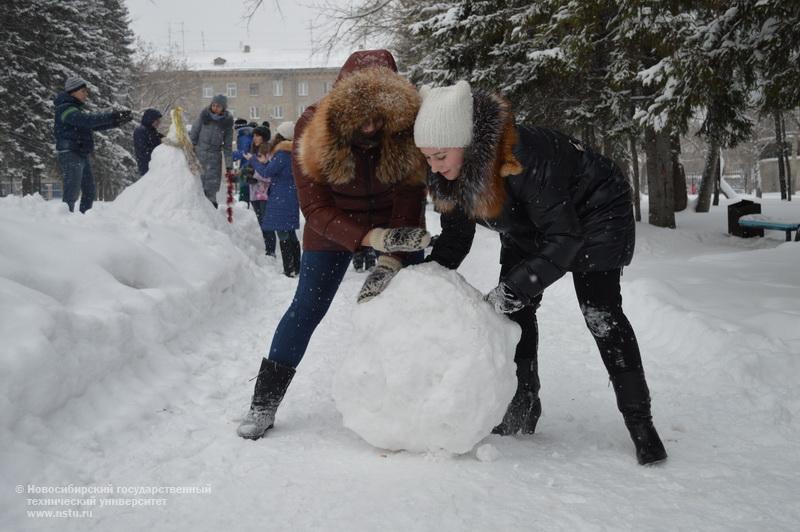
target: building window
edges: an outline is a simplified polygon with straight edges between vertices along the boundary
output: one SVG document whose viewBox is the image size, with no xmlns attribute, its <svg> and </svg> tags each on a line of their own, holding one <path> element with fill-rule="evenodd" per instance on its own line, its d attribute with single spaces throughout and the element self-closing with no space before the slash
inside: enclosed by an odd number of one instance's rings
<svg viewBox="0 0 800 532">
<path fill-rule="evenodd" d="M 250 96 L 259 96 L 259 91 L 260 87 L 258 83 L 250 83 L 249 88 L 249 92 Z"/>
<path fill-rule="evenodd" d="M 330 81 L 326 81 L 324 82 L 323 83 L 323 94 L 327 94 L 331 91 L 333 83 Z"/>
<path fill-rule="evenodd" d="M 297 113 L 298 117 L 302 116 L 303 112 L 305 111 L 307 106 L 305 105 L 300 104 L 297 108 Z"/>
<path fill-rule="evenodd" d="M 282 106 L 278 105 L 273 107 L 272 119 L 273 118 L 282 119 L 283 117 L 283 110 Z"/>
<path fill-rule="evenodd" d="M 213 86 L 203 86 L 203 98 L 212 98 L 213 96 Z"/>
<path fill-rule="evenodd" d="M 235 83 L 228 83 L 227 86 L 227 96 L 232 98 L 237 97 L 237 84 Z"/>
<path fill-rule="evenodd" d="M 308 81 L 299 81 L 297 87 L 297 92 L 298 96 L 307 96 L 308 94 L 309 84 L 308 86 Z"/>
<path fill-rule="evenodd" d="M 259 110 L 257 106 L 251 106 L 249 115 L 250 119 L 258 119 L 259 117 Z"/>
<path fill-rule="evenodd" d="M 282 96 L 283 94 L 283 80 L 274 80 L 273 83 L 273 95 L 276 96 Z"/>
</svg>

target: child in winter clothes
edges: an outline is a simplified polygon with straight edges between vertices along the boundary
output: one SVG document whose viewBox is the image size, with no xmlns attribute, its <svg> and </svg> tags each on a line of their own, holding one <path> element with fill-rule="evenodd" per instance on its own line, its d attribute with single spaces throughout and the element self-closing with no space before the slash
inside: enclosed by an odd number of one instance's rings
<svg viewBox="0 0 800 532">
<path fill-rule="evenodd" d="M 285 276 L 295 277 L 299 272 L 301 254 L 300 245 L 295 232 L 299 227 L 299 208 L 294 178 L 292 174 L 292 142 L 294 122 L 283 122 L 278 126 L 276 134 L 270 144 L 269 159 L 260 153 L 254 161 L 250 159 L 256 173 L 270 180 L 270 194 L 266 209 L 261 222 L 262 231 L 269 232 L 275 231 L 280 243 L 281 253 Z"/>
<path fill-rule="evenodd" d="M 144 111 L 141 119 L 141 123 L 134 131 L 133 139 L 134 143 L 135 155 L 140 176 L 143 176 L 148 170 L 152 152 L 160 143 L 164 135 L 157 130 L 162 114 L 161 112 L 153 108 L 149 108 Z"/>
<path fill-rule="evenodd" d="M 269 196 L 270 180 L 255 169 L 255 165 L 260 164 L 257 158 L 261 157 L 266 163 L 268 152 L 268 143 L 269 131 L 262 127 L 257 127 L 253 129 L 252 142 L 247 152 L 242 155 L 245 165 L 241 171 L 248 186 L 248 198 L 256 214 L 260 227 L 266 210 L 266 204 Z M 276 252 L 276 236 L 274 231 L 266 231 L 262 229 L 266 255 L 275 257 Z"/>
</svg>

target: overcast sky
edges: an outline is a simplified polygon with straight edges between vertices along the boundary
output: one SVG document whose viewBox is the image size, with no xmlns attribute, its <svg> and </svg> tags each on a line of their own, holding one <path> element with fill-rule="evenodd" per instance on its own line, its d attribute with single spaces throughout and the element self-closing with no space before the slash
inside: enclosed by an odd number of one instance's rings
<svg viewBox="0 0 800 532">
<path fill-rule="evenodd" d="M 240 44 L 250 44 L 253 52 L 265 50 L 311 50 L 312 31 L 308 28 L 312 23 L 319 25 L 316 9 L 308 6 L 315 0 L 300 0 L 302 5 L 295 0 L 278 0 L 283 15 L 277 11 L 275 0 L 265 0 L 249 24 L 243 19 L 246 12 L 245 0 L 125 0 L 132 19 L 132 28 L 136 35 L 164 50 L 171 44 L 179 49 L 184 47 L 187 53 L 202 51 L 232 51 L 240 49 Z M 345 6 L 349 0 L 335 0 Z"/>
</svg>

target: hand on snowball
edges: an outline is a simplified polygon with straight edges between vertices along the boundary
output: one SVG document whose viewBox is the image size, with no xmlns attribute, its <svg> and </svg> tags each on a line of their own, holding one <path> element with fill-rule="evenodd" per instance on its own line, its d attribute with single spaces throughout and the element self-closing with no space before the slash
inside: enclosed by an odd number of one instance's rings
<svg viewBox="0 0 800 532">
<path fill-rule="evenodd" d="M 430 234 L 424 229 L 416 227 L 400 227 L 398 228 L 374 228 L 369 232 L 368 237 L 369 246 L 378 251 L 386 253 L 405 252 L 411 252 L 424 249 L 429 245 L 431 238 Z"/>
<path fill-rule="evenodd" d="M 401 261 L 389 255 L 382 255 L 377 258 L 376 264 L 372 271 L 369 273 L 358 294 L 357 303 L 363 303 L 372 299 L 381 293 L 388 285 L 391 280 L 402 267 Z"/>
<path fill-rule="evenodd" d="M 522 309 L 525 305 L 514 293 L 506 283 L 501 282 L 485 296 L 484 300 L 491 304 L 496 312 L 503 314 L 508 314 L 516 312 Z"/>
</svg>

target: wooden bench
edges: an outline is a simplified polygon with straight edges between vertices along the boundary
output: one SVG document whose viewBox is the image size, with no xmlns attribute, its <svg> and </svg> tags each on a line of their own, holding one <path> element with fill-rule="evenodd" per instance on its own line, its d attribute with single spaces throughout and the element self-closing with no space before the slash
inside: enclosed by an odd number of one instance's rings
<svg viewBox="0 0 800 532">
<path fill-rule="evenodd" d="M 795 236 L 794 241 L 800 241 L 800 222 L 793 222 L 786 220 L 775 219 L 759 214 L 751 214 L 739 217 L 738 224 L 743 227 L 754 228 L 759 228 L 767 230 L 773 230 L 784 231 L 786 235 L 786 241 L 792 241 L 791 234 L 795 230 Z"/>
</svg>

